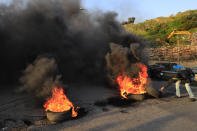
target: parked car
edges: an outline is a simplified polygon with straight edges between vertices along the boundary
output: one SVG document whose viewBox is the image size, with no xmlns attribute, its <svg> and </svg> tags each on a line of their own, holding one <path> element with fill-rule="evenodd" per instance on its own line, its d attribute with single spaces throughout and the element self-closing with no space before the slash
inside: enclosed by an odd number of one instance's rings
<svg viewBox="0 0 197 131">
<path fill-rule="evenodd" d="M 191 68 L 194 73 L 197 74 L 197 67 L 193 67 Z"/>
<path fill-rule="evenodd" d="M 151 66 L 150 65 L 149 71 L 149 73 L 148 71 L 150 77 L 153 78 L 161 79 L 163 80 L 167 80 L 177 75 L 178 71 L 182 70 L 186 70 L 185 69 L 182 65 L 179 66 L 181 67 L 177 69 L 173 68 L 173 66 L 177 66 L 177 64 L 175 63 L 157 63 L 155 64 Z"/>
<path fill-rule="evenodd" d="M 162 69 L 163 71 L 165 67 L 161 65 L 153 64 L 155 65 L 150 65 L 148 68 L 148 73 L 150 78 L 154 78 L 158 79 L 156 78 L 161 79 L 161 77 L 162 77 L 160 73 L 161 73 Z"/>
<path fill-rule="evenodd" d="M 194 73 L 195 73 L 195 77 L 194 80 L 197 81 L 197 67 L 193 67 L 191 68 Z"/>
</svg>

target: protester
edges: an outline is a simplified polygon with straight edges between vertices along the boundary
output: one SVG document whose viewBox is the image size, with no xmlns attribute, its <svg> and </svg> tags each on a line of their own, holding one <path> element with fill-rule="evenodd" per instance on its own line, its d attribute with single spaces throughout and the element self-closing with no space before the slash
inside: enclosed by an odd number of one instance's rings
<svg viewBox="0 0 197 131">
<path fill-rule="evenodd" d="M 195 75 L 190 68 L 186 68 L 186 70 L 183 66 L 179 65 L 177 65 L 172 67 L 176 70 L 178 70 L 178 72 L 175 76 L 170 79 L 169 80 L 160 90 L 162 92 L 164 92 L 164 89 L 168 87 L 173 83 L 176 82 L 175 84 L 176 90 L 176 96 L 174 97 L 178 98 L 181 98 L 180 89 L 180 84 L 181 82 L 185 84 L 185 87 L 189 95 L 189 97 L 191 101 L 195 101 L 196 100 L 192 91 L 190 87 L 190 83 L 194 80 Z"/>
</svg>

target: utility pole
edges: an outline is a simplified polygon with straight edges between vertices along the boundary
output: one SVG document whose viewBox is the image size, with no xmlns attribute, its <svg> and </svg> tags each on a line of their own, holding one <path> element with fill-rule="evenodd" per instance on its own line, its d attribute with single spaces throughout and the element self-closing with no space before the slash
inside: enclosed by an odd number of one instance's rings
<svg viewBox="0 0 197 131">
<path fill-rule="evenodd" d="M 191 33 L 187 31 L 177 31 L 175 30 L 173 31 L 169 34 L 168 39 L 171 39 L 169 38 L 176 34 L 177 35 L 188 35 L 190 38 L 191 34 Z M 176 36 L 178 49 L 178 56 L 177 61 L 179 65 L 180 63 L 180 37 Z"/>
<path fill-rule="evenodd" d="M 178 36 L 175 38 L 177 38 L 178 50 L 178 59 L 177 59 L 179 66 L 180 64 L 180 41 Z"/>
</svg>

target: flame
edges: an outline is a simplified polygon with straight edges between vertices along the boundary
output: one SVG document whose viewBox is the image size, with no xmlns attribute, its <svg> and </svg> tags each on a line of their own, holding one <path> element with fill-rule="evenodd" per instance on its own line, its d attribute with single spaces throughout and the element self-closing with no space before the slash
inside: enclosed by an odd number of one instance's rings
<svg viewBox="0 0 197 131">
<path fill-rule="evenodd" d="M 70 110 L 72 107 L 72 117 L 76 117 L 77 116 L 77 112 L 75 110 L 73 105 L 69 100 L 64 93 L 64 92 L 63 88 L 54 87 L 52 93 L 52 97 L 46 101 L 46 103 L 44 105 L 45 111 L 49 111 L 47 110 L 54 112 L 62 112 Z"/>
<path fill-rule="evenodd" d="M 121 95 L 122 97 L 127 99 L 127 94 L 142 94 L 146 93 L 145 88 L 146 83 L 147 85 L 147 80 L 148 76 L 147 72 L 147 68 L 144 64 L 140 63 L 137 63 L 137 66 L 141 68 L 141 71 L 137 74 L 139 74 L 139 77 L 137 78 L 132 78 L 128 76 L 119 75 L 116 80 L 120 88 Z"/>
</svg>

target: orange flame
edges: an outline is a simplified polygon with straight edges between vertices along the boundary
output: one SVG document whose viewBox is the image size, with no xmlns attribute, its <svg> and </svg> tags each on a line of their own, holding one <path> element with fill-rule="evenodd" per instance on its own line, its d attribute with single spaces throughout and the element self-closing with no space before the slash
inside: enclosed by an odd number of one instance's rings
<svg viewBox="0 0 197 131">
<path fill-rule="evenodd" d="M 142 94 L 146 93 L 145 88 L 145 84 L 147 84 L 147 80 L 148 76 L 147 72 L 147 68 L 144 64 L 140 63 L 138 63 L 137 66 L 138 66 L 142 69 L 141 70 L 139 73 L 139 77 L 137 78 L 132 78 L 128 76 L 125 76 L 119 75 L 116 80 L 120 88 L 121 95 L 122 97 L 127 99 L 127 94 Z"/>
<path fill-rule="evenodd" d="M 77 112 L 74 110 L 74 106 L 73 105 L 69 100 L 64 93 L 64 90 L 62 88 L 54 87 L 52 93 L 52 97 L 46 101 L 46 103 L 44 105 L 45 111 L 49 111 L 47 110 L 54 112 L 62 112 L 70 110 L 72 107 L 72 117 L 76 117 L 77 116 Z"/>
</svg>

